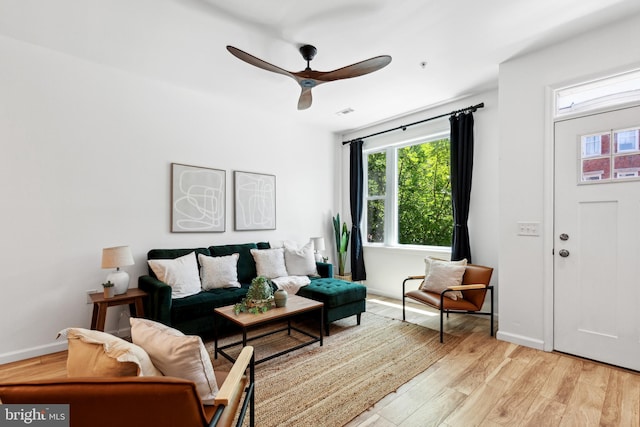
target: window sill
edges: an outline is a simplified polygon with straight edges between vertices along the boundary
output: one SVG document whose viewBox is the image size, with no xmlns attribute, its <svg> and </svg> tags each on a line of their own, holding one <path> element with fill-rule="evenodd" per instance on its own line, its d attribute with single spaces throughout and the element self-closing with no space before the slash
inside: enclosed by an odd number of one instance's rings
<svg viewBox="0 0 640 427">
<path fill-rule="evenodd" d="M 451 255 L 451 248 L 447 247 L 426 246 L 414 245 L 405 245 L 391 246 L 379 244 L 365 244 L 363 246 L 366 250 L 381 251 L 393 253 L 417 253 L 436 256 L 440 258 L 444 258 L 449 259 Z"/>
</svg>

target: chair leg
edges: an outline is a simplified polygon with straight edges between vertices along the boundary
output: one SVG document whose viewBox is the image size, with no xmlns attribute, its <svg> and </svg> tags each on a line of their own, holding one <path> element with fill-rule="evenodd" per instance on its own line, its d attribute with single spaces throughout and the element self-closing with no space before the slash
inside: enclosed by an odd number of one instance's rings
<svg viewBox="0 0 640 427">
<path fill-rule="evenodd" d="M 405 310 L 405 291 L 406 281 L 409 279 L 405 279 L 402 284 L 402 307 L 403 321 L 407 320 L 406 319 Z"/>
<path fill-rule="evenodd" d="M 440 310 L 440 343 L 443 343 L 443 325 L 444 313 L 441 307 Z"/>
<path fill-rule="evenodd" d="M 491 305 L 490 324 L 490 329 L 491 335 L 493 338 L 494 334 L 494 300 L 493 289 L 492 287 L 488 287 L 489 292 L 490 290 L 491 298 Z"/>
</svg>

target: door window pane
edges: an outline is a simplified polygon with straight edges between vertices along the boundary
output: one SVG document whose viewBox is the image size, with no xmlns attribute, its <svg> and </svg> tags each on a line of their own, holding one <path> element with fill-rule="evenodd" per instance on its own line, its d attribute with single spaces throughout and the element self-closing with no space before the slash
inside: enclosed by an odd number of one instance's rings
<svg viewBox="0 0 640 427">
<path fill-rule="evenodd" d="M 639 150 L 638 149 L 638 129 L 629 130 L 614 132 L 614 138 L 616 145 L 616 153 L 635 151 Z"/>
<path fill-rule="evenodd" d="M 580 160 L 581 168 L 579 182 L 605 181 L 610 182 L 614 180 L 640 178 L 640 129 L 636 128 L 615 130 L 607 133 L 600 133 L 580 136 L 581 149 Z"/>
<path fill-rule="evenodd" d="M 590 157 L 594 156 L 601 155 L 601 140 L 600 135 L 592 135 L 583 138 L 582 145 L 582 157 Z"/>
<path fill-rule="evenodd" d="M 614 179 L 634 178 L 639 176 L 640 166 L 640 154 L 634 154 L 632 155 L 624 155 L 616 156 L 614 160 Z"/>
</svg>

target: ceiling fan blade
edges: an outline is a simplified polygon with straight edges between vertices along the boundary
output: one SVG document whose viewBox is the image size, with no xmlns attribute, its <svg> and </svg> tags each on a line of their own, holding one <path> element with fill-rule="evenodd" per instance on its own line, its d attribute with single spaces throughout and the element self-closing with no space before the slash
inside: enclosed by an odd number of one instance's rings
<svg viewBox="0 0 640 427">
<path fill-rule="evenodd" d="M 296 79 L 296 77 L 290 72 L 267 62 L 262 60 L 239 49 L 232 46 L 226 46 L 228 51 L 239 59 L 247 63 L 262 69 L 276 73 L 282 74 L 290 77 Z"/>
<path fill-rule="evenodd" d="M 306 87 L 302 87 L 302 91 L 299 99 L 298 106 L 298 110 L 302 110 L 307 109 L 311 106 L 312 102 L 312 99 L 311 88 Z"/>
<path fill-rule="evenodd" d="M 327 72 L 322 72 L 315 76 L 316 79 L 322 81 L 331 81 L 356 77 L 368 74 L 378 70 L 386 66 L 391 62 L 392 58 L 387 55 L 382 55 L 359 62 L 342 68 Z"/>
</svg>

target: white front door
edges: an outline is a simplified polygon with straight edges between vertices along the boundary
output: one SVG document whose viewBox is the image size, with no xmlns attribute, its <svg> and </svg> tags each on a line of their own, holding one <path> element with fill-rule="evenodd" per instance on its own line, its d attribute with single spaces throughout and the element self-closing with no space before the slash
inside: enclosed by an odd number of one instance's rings
<svg viewBox="0 0 640 427">
<path fill-rule="evenodd" d="M 640 107 L 634 107 L 562 121 L 555 124 L 554 285 L 554 346 L 556 350 L 640 371 L 640 146 Z"/>
</svg>

